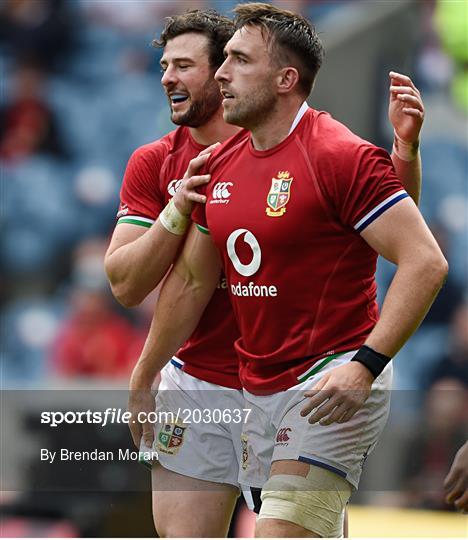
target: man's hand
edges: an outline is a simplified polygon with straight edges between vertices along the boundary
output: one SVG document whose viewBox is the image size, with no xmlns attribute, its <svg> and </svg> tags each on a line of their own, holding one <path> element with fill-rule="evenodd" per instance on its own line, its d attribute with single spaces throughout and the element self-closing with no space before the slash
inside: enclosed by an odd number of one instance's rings
<svg viewBox="0 0 468 540">
<path fill-rule="evenodd" d="M 424 107 L 420 92 L 409 77 L 392 71 L 389 73 L 390 79 L 390 96 L 388 114 L 389 119 L 397 136 L 404 142 L 408 144 L 417 144 L 424 119 Z"/>
<path fill-rule="evenodd" d="M 138 371 L 138 363 L 133 372 L 130 380 L 128 410 L 132 415 L 129 421 L 129 426 L 134 444 L 139 450 L 142 437 L 146 446 L 152 448 L 154 437 L 153 424 L 147 420 L 149 412 L 155 412 L 155 399 L 150 387 L 145 387 L 139 382 Z M 145 419 L 143 422 L 138 421 Z"/>
<path fill-rule="evenodd" d="M 199 153 L 197 157 L 193 158 L 190 162 L 186 172 L 178 187 L 173 199 L 175 206 L 180 213 L 186 216 L 190 216 L 195 203 L 205 203 L 206 199 L 205 195 L 200 194 L 196 191 L 197 187 L 201 186 L 208 183 L 211 177 L 209 174 L 201 175 L 197 175 L 205 164 L 211 154 L 220 144 L 219 142 L 208 147 Z"/>
<path fill-rule="evenodd" d="M 468 511 L 468 440 L 458 451 L 454 459 L 453 463 L 444 483 L 444 487 L 446 492 L 446 499 L 447 503 L 452 504 L 460 511 L 467 513 Z"/>
<path fill-rule="evenodd" d="M 314 409 L 318 408 L 309 418 L 309 423 L 315 423 L 319 421 L 321 425 L 328 425 L 335 422 L 340 423 L 347 422 L 362 406 L 369 396 L 374 378 L 368 369 L 357 361 L 351 361 L 341 366 L 333 369 L 326 373 L 312 389 L 305 392 L 305 397 L 311 398 L 301 411 L 301 416 L 308 416 Z"/>
</svg>

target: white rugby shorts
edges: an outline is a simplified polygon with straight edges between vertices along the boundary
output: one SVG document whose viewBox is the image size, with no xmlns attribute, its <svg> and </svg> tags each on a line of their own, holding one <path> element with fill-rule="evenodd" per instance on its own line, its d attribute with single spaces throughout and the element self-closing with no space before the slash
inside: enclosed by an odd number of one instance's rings
<svg viewBox="0 0 468 540">
<path fill-rule="evenodd" d="M 160 464 L 166 469 L 189 477 L 217 483 L 230 484 L 238 487 L 238 473 L 241 456 L 240 438 L 245 414 L 243 410 L 245 402 L 242 391 L 213 384 L 194 377 L 181 370 L 174 361 L 167 364 L 161 372 L 161 380 L 155 401 L 157 421 L 154 425 L 155 436 L 153 448 L 157 453 Z M 160 413 L 173 413 L 168 415 Z"/>
<path fill-rule="evenodd" d="M 361 409 L 346 423 L 323 426 L 318 423 L 308 424 L 308 417 L 301 417 L 300 412 L 308 399 L 303 395 L 306 390 L 311 388 L 329 371 L 348 362 L 355 355 L 355 351 L 344 354 L 332 360 L 317 373 L 308 379 L 285 391 L 265 396 L 256 396 L 244 390 L 245 406 L 252 410 L 243 427 L 241 440 L 244 452 L 239 471 L 239 483 L 260 489 L 269 477 L 270 466 L 273 461 L 282 460 L 300 460 L 330 470 L 348 480 L 351 485 L 357 489 L 363 465 L 368 454 L 373 450 L 388 418 L 390 403 L 390 394 L 392 379 L 392 367 L 391 362 L 373 383 L 371 394 Z"/>
</svg>

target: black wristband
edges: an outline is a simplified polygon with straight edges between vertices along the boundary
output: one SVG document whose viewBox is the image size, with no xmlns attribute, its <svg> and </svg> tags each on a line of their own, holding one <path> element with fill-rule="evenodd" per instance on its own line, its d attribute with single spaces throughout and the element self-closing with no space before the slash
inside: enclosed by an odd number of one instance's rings
<svg viewBox="0 0 468 540">
<path fill-rule="evenodd" d="M 355 361 L 359 362 L 369 369 L 375 379 L 380 375 L 386 366 L 391 360 L 391 358 L 375 351 L 369 347 L 364 344 L 357 352 L 351 361 Z"/>
</svg>

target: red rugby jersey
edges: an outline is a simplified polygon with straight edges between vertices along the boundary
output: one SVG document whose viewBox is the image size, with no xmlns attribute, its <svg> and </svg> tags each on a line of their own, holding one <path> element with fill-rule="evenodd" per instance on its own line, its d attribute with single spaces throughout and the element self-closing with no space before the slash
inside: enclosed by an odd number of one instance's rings
<svg viewBox="0 0 468 540">
<path fill-rule="evenodd" d="M 363 239 L 359 233 L 383 212 L 407 195 L 395 174 L 391 160 L 386 152 L 361 139 L 327 114 L 309 108 L 291 134 L 277 146 L 266 151 L 254 150 L 249 136 L 240 141 L 228 141 L 221 155 L 216 154 L 207 166 L 213 177 L 207 189 L 207 205 L 197 205 L 193 220 L 209 229 L 215 243 L 221 252 L 232 303 L 242 336 L 235 345 L 241 361 L 240 376 L 243 386 L 252 393 L 271 393 L 289 388 L 305 378 L 313 363 L 325 356 L 358 348 L 363 343 L 378 319 L 375 274 L 377 254 Z"/>
<path fill-rule="evenodd" d="M 141 147 L 134 152 L 130 159 L 125 173 L 120 196 L 120 207 L 117 215 L 119 223 L 130 223 L 148 227 L 152 225 L 177 189 L 178 179 L 182 178 L 190 161 L 205 147 L 195 142 L 187 127 L 179 127 L 159 140 Z M 177 353 L 177 360 L 184 371 L 202 380 L 212 383 L 233 388 L 241 388 L 238 376 L 238 359 L 232 344 L 240 336 L 232 310 L 226 288 L 226 280 L 223 276 L 213 297 L 208 305 L 198 326 L 190 338 Z M 247 135 L 244 131 L 234 137 L 237 140 Z"/>
</svg>

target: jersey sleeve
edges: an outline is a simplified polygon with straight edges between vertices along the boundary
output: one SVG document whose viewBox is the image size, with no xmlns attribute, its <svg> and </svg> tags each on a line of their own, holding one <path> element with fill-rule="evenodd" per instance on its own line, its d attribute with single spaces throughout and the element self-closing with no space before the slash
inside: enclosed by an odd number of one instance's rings
<svg viewBox="0 0 468 540">
<path fill-rule="evenodd" d="M 350 226 L 360 233 L 371 223 L 400 200 L 408 196 L 394 170 L 393 164 L 388 153 L 384 150 L 363 141 L 356 147 L 348 150 L 334 175 L 334 180 L 332 184 L 335 209 L 343 223 Z"/>
<path fill-rule="evenodd" d="M 164 197 L 161 191 L 159 175 L 164 158 L 162 146 L 150 149 L 147 145 L 138 149 L 131 156 L 127 165 L 120 193 L 120 206 L 117 215 L 118 223 L 129 223 L 149 227 L 155 222 L 164 207 Z"/>
</svg>

